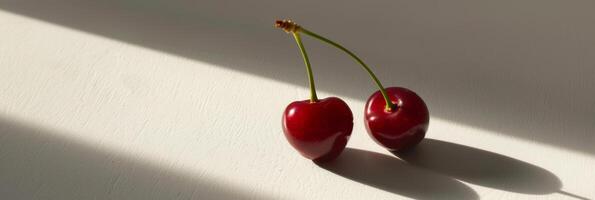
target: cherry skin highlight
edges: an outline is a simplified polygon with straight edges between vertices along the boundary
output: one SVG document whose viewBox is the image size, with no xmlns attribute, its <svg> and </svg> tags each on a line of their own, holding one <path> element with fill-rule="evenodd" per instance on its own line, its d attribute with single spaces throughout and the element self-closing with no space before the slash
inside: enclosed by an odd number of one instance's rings
<svg viewBox="0 0 595 200">
<path fill-rule="evenodd" d="M 303 156 L 316 162 L 330 161 L 337 157 L 344 149 L 350 137 L 353 127 L 353 116 L 351 111 L 345 102 L 339 98 L 335 97 L 329 97 L 313 102 L 309 100 L 295 101 L 289 104 L 284 112 L 282 121 L 284 134 L 291 145 Z"/>
<path fill-rule="evenodd" d="M 425 136 L 429 123 L 429 114 L 428 109 L 424 101 L 414 92 L 405 88 L 397 87 L 391 87 L 385 89 L 391 101 L 396 106 L 389 111 L 386 110 L 386 102 L 379 90 L 371 95 L 366 104 L 365 109 L 365 116 L 364 120 L 368 133 L 377 143 L 390 151 L 397 152 L 410 149 L 419 143 Z"/>
<path fill-rule="evenodd" d="M 429 113 L 426 105 L 422 99 L 415 93 L 407 89 L 398 87 L 384 88 L 379 80 L 369 67 L 357 56 L 351 51 L 339 44 L 333 41 L 311 31 L 289 20 L 276 20 L 275 26 L 284 30 L 285 32 L 293 34 L 301 49 L 309 73 L 310 83 L 312 93 L 311 97 L 312 103 L 316 99 L 312 77 L 307 56 L 300 41 L 299 33 L 305 34 L 328 44 L 344 52 L 353 58 L 370 76 L 374 83 L 378 86 L 379 90 L 370 97 L 366 105 L 364 119 L 368 133 L 377 143 L 391 151 L 397 152 L 409 149 L 419 143 L 425 136 L 429 123 Z"/>
</svg>

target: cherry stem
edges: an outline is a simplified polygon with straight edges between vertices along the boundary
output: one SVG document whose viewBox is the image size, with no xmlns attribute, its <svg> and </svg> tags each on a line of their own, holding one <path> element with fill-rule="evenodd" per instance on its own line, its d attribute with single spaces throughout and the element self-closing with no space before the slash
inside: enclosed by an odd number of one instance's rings
<svg viewBox="0 0 595 200">
<path fill-rule="evenodd" d="M 310 102 L 313 103 L 318 101 L 318 98 L 316 92 L 314 79 L 309 58 L 306 51 L 304 46 L 301 40 L 301 36 L 297 32 L 293 32 L 292 34 L 301 52 L 306 68 L 309 82 L 310 90 Z"/>
<path fill-rule="evenodd" d="M 378 79 L 368 66 L 358 57 L 353 53 L 344 47 L 335 42 L 332 41 L 324 37 L 310 31 L 302 27 L 299 27 L 295 33 L 294 31 L 294 36 L 298 31 L 310 36 L 327 43 L 343 51 L 349 55 L 361 65 L 367 72 L 376 84 L 380 90 L 381 93 L 384 98 L 386 103 L 386 107 L 385 107 L 387 111 L 391 111 L 395 106 L 390 99 L 385 89 L 382 85 Z"/>
</svg>

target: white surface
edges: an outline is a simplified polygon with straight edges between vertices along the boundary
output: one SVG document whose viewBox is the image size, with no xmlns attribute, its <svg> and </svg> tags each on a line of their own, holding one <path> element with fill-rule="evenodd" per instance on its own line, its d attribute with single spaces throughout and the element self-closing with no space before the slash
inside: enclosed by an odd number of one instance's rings
<svg viewBox="0 0 595 200">
<path fill-rule="evenodd" d="M 374 17 L 340 16 L 341 10 L 354 7 L 337 5 L 328 18 L 320 17 L 332 4 L 323 4 L 319 7 L 303 6 L 302 11 L 286 9 L 296 5 L 271 3 L 271 11 L 240 5 L 231 6 L 224 3 L 210 3 L 200 8 L 190 6 L 174 15 L 168 12 L 185 6 L 167 6 L 154 2 L 142 8 L 127 4 L 57 1 L 53 5 L 24 1 L 0 2 L 0 199 L 353 199 L 560 199 L 595 198 L 595 105 L 595 32 L 591 22 L 595 19 L 590 1 L 541 1 L 532 14 L 529 3 L 512 6 L 507 15 L 497 15 L 506 5 L 479 5 L 468 2 L 469 9 L 419 3 L 381 3 L 362 6 L 363 14 L 393 15 L 409 11 L 399 18 L 374 21 Z M 289 37 L 261 23 L 264 19 L 292 15 L 316 29 L 362 51 L 362 56 L 377 68 L 386 85 L 404 85 L 415 90 L 428 101 L 432 117 L 427 139 L 408 165 L 369 140 L 361 121 L 363 103 L 374 87 L 348 58 L 309 39 L 305 43 L 311 52 L 321 96 L 342 96 L 353 110 L 356 121 L 348 149 L 336 163 L 321 168 L 298 155 L 285 141 L 280 126 L 281 112 L 288 103 L 308 97 L 303 69 L 298 53 Z M 337 18 L 359 22 L 363 28 L 382 31 L 340 33 L 348 23 Z M 416 14 L 422 8 L 430 9 L 434 15 Z M 386 27 L 391 20 L 402 28 Z M 217 16 L 225 9 L 234 14 Z M 459 28 L 451 26 L 459 22 L 468 24 Z M 324 27 L 334 22 L 338 29 Z M 241 12 L 245 8 L 262 12 Z M 352 40 L 359 37 L 375 37 L 371 39 Z M 254 7 L 268 5 L 256 2 Z M 173 18 L 154 17 L 162 14 Z M 193 8 L 205 13 L 195 14 Z M 572 11 L 550 12 L 555 9 Z"/>
</svg>

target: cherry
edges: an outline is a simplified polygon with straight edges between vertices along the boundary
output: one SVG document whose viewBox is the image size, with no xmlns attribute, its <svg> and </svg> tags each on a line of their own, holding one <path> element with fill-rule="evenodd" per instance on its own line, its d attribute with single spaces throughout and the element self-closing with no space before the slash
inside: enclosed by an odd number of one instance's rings
<svg viewBox="0 0 595 200">
<path fill-rule="evenodd" d="M 322 99 L 317 98 L 314 80 L 309 59 L 299 33 L 287 31 L 292 34 L 301 52 L 306 67 L 310 88 L 310 100 L 295 101 L 289 104 L 284 111 L 282 119 L 283 130 L 287 140 L 301 155 L 316 162 L 320 162 L 329 161 L 337 157 L 344 149 L 350 137 L 353 127 L 353 116 L 351 110 L 344 101 L 336 97 L 330 97 Z"/>
<path fill-rule="evenodd" d="M 391 87 L 385 89 L 395 107 L 390 110 L 386 110 L 385 101 L 380 90 L 371 95 L 366 104 L 364 121 L 369 134 L 377 143 L 391 151 L 397 152 L 409 149 L 419 143 L 425 136 L 429 123 L 429 113 L 426 105 L 422 99 L 414 92 L 408 89 L 400 87 Z"/>
<path fill-rule="evenodd" d="M 345 52 L 361 65 L 380 90 L 376 92 L 367 101 L 364 120 L 369 134 L 377 143 L 391 151 L 399 151 L 409 149 L 419 143 L 425 136 L 429 123 L 429 112 L 423 100 L 415 93 L 405 88 L 393 87 L 385 89 L 370 68 L 356 55 L 341 45 L 302 27 L 289 20 L 277 20 L 276 26 L 283 29 L 287 32 L 294 33 L 302 33 L 327 43 Z"/>
<path fill-rule="evenodd" d="M 346 145 L 352 132 L 353 124 L 353 117 L 351 111 L 345 102 L 336 97 L 330 97 L 314 102 L 307 100 L 293 102 L 287 106 L 283 115 L 283 129 L 286 137 L 290 144 L 302 154 L 306 158 L 319 162 L 331 160 L 337 157 L 342 152 Z"/>
</svg>

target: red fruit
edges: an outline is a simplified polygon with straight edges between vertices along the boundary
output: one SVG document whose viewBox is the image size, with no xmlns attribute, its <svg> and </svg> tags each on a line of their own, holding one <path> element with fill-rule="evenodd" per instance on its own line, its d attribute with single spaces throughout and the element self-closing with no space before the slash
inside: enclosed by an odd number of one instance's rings
<svg viewBox="0 0 595 200">
<path fill-rule="evenodd" d="M 377 143 L 391 151 L 401 151 L 411 148 L 420 142 L 425 136 L 429 123 L 429 113 L 426 105 L 422 99 L 414 92 L 405 88 L 397 87 L 389 87 L 386 91 L 392 103 L 396 106 L 388 112 L 386 109 L 386 102 L 379 90 L 370 96 L 365 107 L 365 122 L 368 133 Z"/>
<path fill-rule="evenodd" d="M 351 134 L 353 127 L 353 116 L 351 111 L 345 102 L 336 97 L 328 97 L 330 98 L 321 99 L 315 102 L 311 102 L 310 100 L 296 101 L 288 105 L 283 114 L 283 130 L 288 141 L 303 156 L 316 162 L 321 162 L 331 160 L 337 157 L 344 149 Z"/>
</svg>

